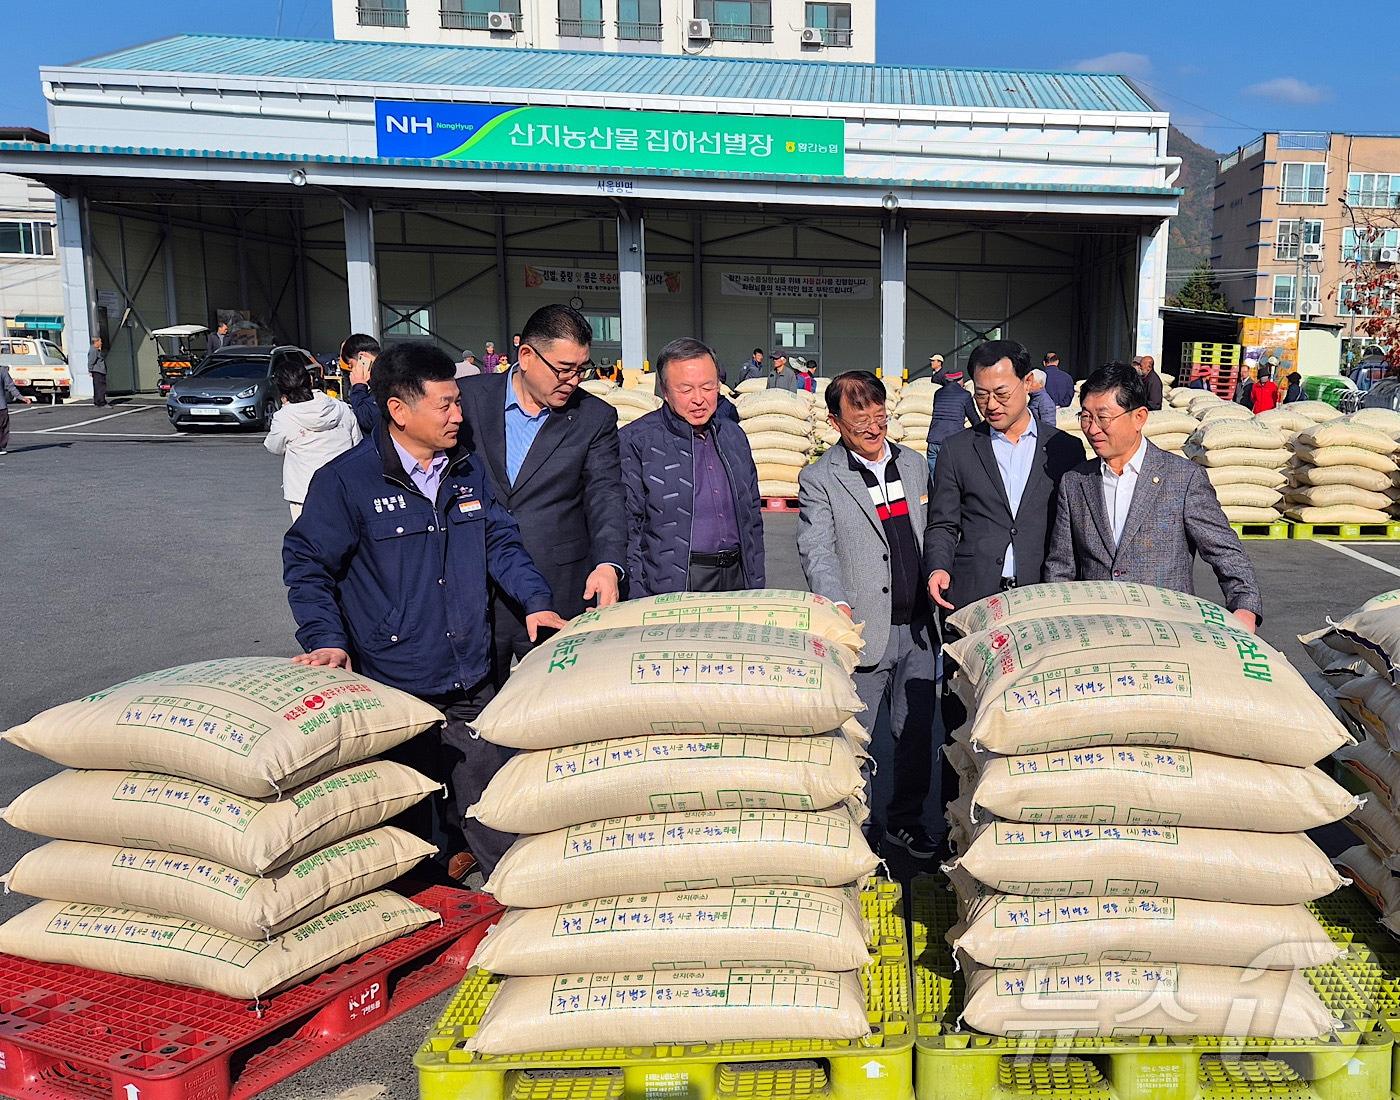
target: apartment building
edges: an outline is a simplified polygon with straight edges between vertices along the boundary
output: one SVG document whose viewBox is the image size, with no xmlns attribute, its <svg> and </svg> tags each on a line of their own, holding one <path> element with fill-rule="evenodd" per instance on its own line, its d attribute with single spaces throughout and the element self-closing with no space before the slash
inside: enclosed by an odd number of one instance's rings
<svg viewBox="0 0 1400 1100">
<path fill-rule="evenodd" d="M 1356 307 L 1354 289 L 1358 264 L 1400 265 L 1400 136 L 1281 131 L 1267 133 L 1219 160 L 1215 187 L 1212 262 L 1232 310 L 1248 315 L 1292 317 L 1342 326 L 1346 336 L 1364 307 Z"/>
<path fill-rule="evenodd" d="M 39 336 L 62 343 L 64 307 L 61 273 L 56 247 L 56 200 L 53 192 L 41 184 L 13 175 L 0 175 L 0 336 Z M 47 135 L 32 129 L 0 127 L 0 141 L 39 146 L 47 143 Z"/>
<path fill-rule="evenodd" d="M 647 53 L 738 58 L 874 62 L 875 56 L 876 0 L 819 3 L 808 0 L 332 0 L 335 37 L 346 40 Z"/>
</svg>

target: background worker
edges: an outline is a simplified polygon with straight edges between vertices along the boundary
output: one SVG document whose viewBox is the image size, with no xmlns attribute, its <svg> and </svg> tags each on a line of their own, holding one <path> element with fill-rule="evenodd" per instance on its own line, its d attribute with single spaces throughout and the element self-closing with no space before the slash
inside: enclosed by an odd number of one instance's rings
<svg viewBox="0 0 1400 1100">
<path fill-rule="evenodd" d="M 933 397 L 932 416 L 927 435 L 927 464 L 931 481 L 934 475 L 941 445 L 950 437 L 963 430 L 965 426 L 976 427 L 982 420 L 971 394 L 964 388 L 964 372 L 954 367 L 944 367 L 942 355 L 933 355 L 929 363 L 936 368 L 932 380 L 940 386 Z"/>
<path fill-rule="evenodd" d="M 1204 467 L 1155 447 L 1142 435 L 1147 419 L 1147 393 L 1140 374 L 1122 363 L 1112 363 L 1095 372 L 1082 386 L 1080 425 L 1096 456 L 1066 473 L 1060 483 L 1053 535 L 1044 570 L 1044 581 L 1111 580 L 1156 586 L 1194 594 L 1193 565 L 1197 553 L 1214 569 L 1227 606 L 1246 629 L 1255 631 L 1263 606 L 1251 562 L 1225 516 Z"/>
<path fill-rule="evenodd" d="M 796 371 L 791 367 L 788 351 L 781 349 L 775 349 L 772 354 L 772 369 L 768 376 L 766 388 L 793 391 L 797 391 L 800 387 Z"/>
<path fill-rule="evenodd" d="M 866 708 L 861 719 L 878 735 L 877 719 L 883 705 L 889 708 L 888 734 L 893 761 L 893 794 L 883 812 L 884 840 L 923 860 L 935 857 L 942 841 L 930 836 L 923 823 L 924 806 L 934 782 L 933 735 L 936 649 L 921 561 L 928 483 L 927 466 L 916 452 L 889 442 L 885 386 L 869 371 L 852 371 L 833 379 L 824 395 L 830 424 L 841 434 L 841 442 L 800 472 L 798 550 L 808 589 L 833 601 L 865 629 L 865 646 L 854 674 L 857 691 Z M 942 805 L 937 788 L 934 803 Z"/>
<path fill-rule="evenodd" d="M 626 563 L 630 598 L 682 591 L 733 591 L 766 587 L 766 575 L 762 517 L 757 472 L 747 438 L 736 420 L 720 412 L 720 374 L 715 351 L 697 339 L 683 338 L 668 343 L 656 357 L 657 387 L 664 404 L 621 430 L 621 462 L 628 530 Z"/>
<path fill-rule="evenodd" d="M 1075 396 L 1074 383 L 1072 376 L 1061 368 L 1058 353 L 1051 351 L 1044 354 L 1041 368 L 1045 374 L 1045 389 L 1058 408 L 1066 408 L 1074 403 Z"/>
<path fill-rule="evenodd" d="M 372 368 L 381 351 L 381 346 L 378 340 L 372 336 L 361 333 L 353 333 L 345 338 L 340 348 L 339 359 L 341 369 L 349 381 L 350 401 L 363 437 L 374 438 L 379 422 L 378 406 L 370 405 L 360 408 L 353 399 L 356 387 L 361 387 L 364 394 L 368 395 Z"/>
<path fill-rule="evenodd" d="M 375 434 L 313 475 L 302 515 L 284 537 L 284 577 L 304 654 L 297 663 L 349 668 L 422 698 L 447 715 L 445 728 L 416 737 L 397 757 L 450 787 L 454 807 L 433 823 L 432 811 L 442 800 L 427 800 L 414 830 L 440 844 L 450 877 L 463 878 L 474 856 L 487 874 L 515 838 L 463 818 L 511 751 L 470 735 L 469 726 L 494 693 L 487 585 L 493 583 L 525 610 L 525 628 L 533 639 L 540 630 L 561 627 L 547 582 L 531 561 L 514 520 L 496 499 L 483 464 L 462 439 L 461 393 L 450 356 L 429 344 L 405 343 L 392 346 L 376 361 L 372 386 L 383 417 Z"/>
<path fill-rule="evenodd" d="M 1052 428 L 1056 427 L 1057 406 L 1046 390 L 1046 373 L 1041 367 L 1031 370 L 1027 380 L 1029 393 L 1029 405 L 1032 413 L 1041 427 Z"/>
<path fill-rule="evenodd" d="M 1155 359 L 1151 354 L 1134 358 L 1133 363 L 1143 380 L 1146 394 L 1146 408 L 1150 411 L 1158 411 L 1162 409 L 1164 398 L 1164 390 L 1162 378 L 1155 370 Z"/>
</svg>

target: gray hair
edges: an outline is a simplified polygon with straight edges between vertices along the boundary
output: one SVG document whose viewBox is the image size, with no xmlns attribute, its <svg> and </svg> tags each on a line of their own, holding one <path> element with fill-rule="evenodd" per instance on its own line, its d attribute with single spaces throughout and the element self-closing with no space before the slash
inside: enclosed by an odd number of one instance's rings
<svg viewBox="0 0 1400 1100">
<path fill-rule="evenodd" d="M 666 385 L 666 369 L 673 362 L 680 362 L 709 357 L 719 375 L 718 357 L 714 349 L 697 338 L 684 337 L 673 340 L 665 345 L 658 354 L 654 369 L 657 376 L 658 389 L 664 389 Z"/>
<path fill-rule="evenodd" d="M 1037 368 L 1030 371 L 1028 376 L 1043 386 L 1047 379 L 1046 371 Z"/>
</svg>

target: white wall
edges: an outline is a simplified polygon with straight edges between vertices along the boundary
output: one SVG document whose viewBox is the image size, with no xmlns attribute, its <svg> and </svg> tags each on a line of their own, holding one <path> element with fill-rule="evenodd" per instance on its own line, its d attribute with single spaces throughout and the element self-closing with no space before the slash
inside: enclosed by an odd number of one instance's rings
<svg viewBox="0 0 1400 1100">
<path fill-rule="evenodd" d="M 0 257 L 0 335 L 4 334 L 3 321 L 21 314 L 64 315 L 64 302 L 59 259 L 55 257 Z M 54 223 L 56 219 L 54 194 L 47 189 L 16 176 L 0 175 L 0 220 L 28 220 Z M 55 228 L 54 241 L 57 252 L 57 232 Z M 58 338 L 60 334 L 51 332 L 50 337 Z"/>
</svg>

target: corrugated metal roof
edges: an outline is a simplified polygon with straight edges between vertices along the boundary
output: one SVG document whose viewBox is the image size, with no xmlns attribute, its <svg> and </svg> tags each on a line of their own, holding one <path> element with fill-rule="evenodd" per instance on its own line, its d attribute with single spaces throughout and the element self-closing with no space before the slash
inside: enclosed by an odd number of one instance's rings
<svg viewBox="0 0 1400 1100">
<path fill-rule="evenodd" d="M 79 69 L 233 76 L 304 81 L 584 92 L 626 95 L 674 96 L 806 103 L 1084 111 L 1150 112 L 1155 110 L 1123 76 L 1102 73 L 981 70 L 804 61 L 751 60 L 610 53 L 201 35 L 171 37 L 77 63 Z"/>
</svg>

